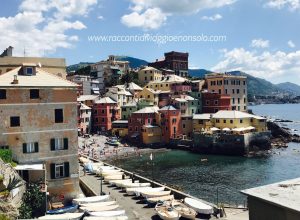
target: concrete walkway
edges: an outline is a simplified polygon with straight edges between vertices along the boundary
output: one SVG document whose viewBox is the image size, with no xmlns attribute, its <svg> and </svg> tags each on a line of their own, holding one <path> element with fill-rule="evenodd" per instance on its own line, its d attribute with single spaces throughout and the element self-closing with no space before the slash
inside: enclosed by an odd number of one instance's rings
<svg viewBox="0 0 300 220">
<path fill-rule="evenodd" d="M 128 196 L 125 192 L 121 192 L 121 190 L 115 187 L 111 187 L 103 182 L 102 189 L 106 194 L 110 194 L 111 200 L 115 200 L 120 205 L 119 210 L 124 209 L 126 212 L 126 214 L 130 220 L 148 220 L 152 219 L 153 220 L 160 219 L 153 208 L 149 208 L 143 201 L 138 200 L 131 196 Z M 80 177 L 81 181 L 82 181 L 92 190 L 98 195 L 100 194 L 100 178 L 93 175 L 87 173 L 84 177 L 81 167 Z M 248 212 L 236 209 L 226 209 L 227 217 L 221 219 L 232 220 L 248 220 Z M 212 216 L 211 220 L 217 219 Z M 199 219 L 201 218 L 196 218 Z"/>
</svg>

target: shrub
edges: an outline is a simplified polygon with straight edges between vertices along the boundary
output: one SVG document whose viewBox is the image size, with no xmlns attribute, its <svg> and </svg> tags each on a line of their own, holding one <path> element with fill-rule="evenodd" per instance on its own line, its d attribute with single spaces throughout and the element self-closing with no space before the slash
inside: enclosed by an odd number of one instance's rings
<svg viewBox="0 0 300 220">
<path fill-rule="evenodd" d="M 6 163 L 11 163 L 12 161 L 12 151 L 7 149 L 0 149 L 0 158 Z"/>
</svg>

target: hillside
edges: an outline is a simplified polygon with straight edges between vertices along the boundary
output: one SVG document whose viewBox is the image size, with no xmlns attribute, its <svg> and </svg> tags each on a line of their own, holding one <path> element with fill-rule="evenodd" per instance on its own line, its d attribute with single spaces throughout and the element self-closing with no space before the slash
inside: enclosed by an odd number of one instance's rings
<svg viewBox="0 0 300 220">
<path fill-rule="evenodd" d="M 67 66 L 67 72 L 76 71 L 77 71 L 82 68 L 86 67 L 94 63 L 86 62 L 80 62 L 80 63 L 72 65 Z"/>
<path fill-rule="evenodd" d="M 280 83 L 276 85 L 279 88 L 283 90 L 288 91 L 288 92 L 298 96 L 300 95 L 300 86 L 296 84 L 288 82 L 284 82 L 286 83 Z"/>
<path fill-rule="evenodd" d="M 142 66 L 147 66 L 148 64 L 148 62 L 144 60 L 132 57 L 126 56 L 116 56 L 116 60 L 123 61 L 128 61 L 131 68 L 135 68 L 134 69 L 139 67 Z"/>
</svg>

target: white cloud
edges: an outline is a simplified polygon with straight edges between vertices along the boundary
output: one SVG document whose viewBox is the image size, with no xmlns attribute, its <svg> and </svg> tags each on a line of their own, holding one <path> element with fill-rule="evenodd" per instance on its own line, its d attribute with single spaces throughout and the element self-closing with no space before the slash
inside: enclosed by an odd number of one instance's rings
<svg viewBox="0 0 300 220">
<path fill-rule="evenodd" d="M 131 13 L 124 15 L 121 19 L 122 23 L 130 27 L 141 27 L 140 25 L 138 26 L 135 24 L 139 22 L 132 19 L 135 18 L 143 18 L 145 13 L 149 12 L 149 10 L 156 10 L 156 17 L 158 24 L 154 25 L 154 29 L 158 28 L 165 23 L 167 17 L 172 15 L 183 14 L 188 15 L 197 13 L 202 10 L 209 9 L 218 8 L 233 4 L 237 0 L 183 0 L 179 1 L 169 0 L 130 0 L 132 4 L 130 7 Z M 125 18 L 126 22 L 123 22 Z M 158 21 L 159 18 L 162 21 Z M 150 29 L 152 28 L 147 28 Z"/>
<path fill-rule="evenodd" d="M 75 35 L 68 35 L 67 30 L 81 30 L 87 27 L 80 21 L 71 19 L 74 17 L 86 16 L 90 10 L 90 6 L 97 3 L 97 0 L 63 0 L 65 1 L 57 0 L 39 0 L 39 3 L 37 7 L 37 0 L 23 0 L 19 8 L 20 12 L 14 16 L 10 17 L 0 17 L 0 32 L 5 34 L 0 34 L 0 48 L 4 49 L 10 46 L 14 46 L 14 55 L 19 56 L 23 55 L 25 48 L 27 56 L 44 56 L 48 54 L 53 53 L 59 48 L 71 48 L 74 42 L 78 41 L 79 37 Z M 72 12 L 71 8 L 76 10 Z"/>
<path fill-rule="evenodd" d="M 102 20 L 104 20 L 104 17 L 101 15 L 100 14 L 97 18 L 97 19 Z"/>
<path fill-rule="evenodd" d="M 214 21 L 222 19 L 222 15 L 218 14 L 216 14 L 212 16 L 204 16 L 200 19 L 204 20 L 207 20 Z"/>
<path fill-rule="evenodd" d="M 268 40 L 258 39 L 253 39 L 250 46 L 256 48 L 265 48 L 269 47 L 269 42 Z"/>
<path fill-rule="evenodd" d="M 293 41 L 289 40 L 288 43 L 287 43 L 290 48 L 295 48 L 296 46 Z"/>
<path fill-rule="evenodd" d="M 139 13 L 134 11 L 131 14 L 125 15 L 121 18 L 121 22 L 125 25 L 129 27 L 138 27 L 142 28 L 146 30 L 152 29 L 156 29 L 163 25 L 167 18 L 167 15 L 161 12 L 162 11 L 158 8 L 153 8 L 149 9 L 148 9 L 143 13 L 139 14 Z"/>
<path fill-rule="evenodd" d="M 300 81 L 299 75 L 300 71 L 300 51 L 296 51 L 288 53 L 282 51 L 278 51 L 273 53 L 266 51 L 259 53 L 252 51 L 248 51 L 243 48 L 235 48 L 229 51 L 225 49 L 222 53 L 223 60 L 216 65 L 212 68 L 215 71 L 222 71 L 222 72 L 235 70 L 239 70 L 258 77 L 264 78 L 271 81 L 276 82 L 288 79 L 293 80 L 299 83 Z"/>
<path fill-rule="evenodd" d="M 296 10 L 300 8 L 300 0 L 268 0 L 268 2 L 264 5 L 267 7 L 279 9 L 285 8 L 289 8 L 291 10 Z"/>
</svg>

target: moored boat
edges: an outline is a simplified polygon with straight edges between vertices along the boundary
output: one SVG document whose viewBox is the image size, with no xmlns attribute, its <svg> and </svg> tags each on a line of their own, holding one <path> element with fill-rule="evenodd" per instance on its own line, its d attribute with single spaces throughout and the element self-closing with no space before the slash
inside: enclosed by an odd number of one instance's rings
<svg viewBox="0 0 300 220">
<path fill-rule="evenodd" d="M 47 214 L 51 214 L 49 215 L 56 214 L 71 213 L 75 212 L 78 208 L 78 205 L 77 204 L 74 204 L 60 208 L 49 210 L 45 213 Z"/>
<path fill-rule="evenodd" d="M 83 220 L 128 220 L 128 217 L 126 216 L 122 216 L 106 217 L 101 217 L 91 216 L 87 216 L 86 218 L 85 216 Z"/>
<path fill-rule="evenodd" d="M 174 195 L 169 195 L 165 196 L 157 197 L 147 198 L 146 201 L 149 205 L 153 205 L 159 202 L 169 201 L 174 199 Z"/>
<path fill-rule="evenodd" d="M 185 204 L 193 209 L 200 214 L 202 214 L 209 215 L 213 213 L 213 207 L 202 202 L 198 200 L 190 198 L 189 199 L 188 197 L 184 199 L 184 204 Z"/>
<path fill-rule="evenodd" d="M 166 187 L 157 187 L 153 188 L 143 189 L 138 189 L 135 191 L 135 195 L 137 196 L 141 196 L 143 193 L 154 192 L 163 192 L 165 188 Z"/>
<path fill-rule="evenodd" d="M 170 195 L 171 191 L 159 191 L 157 192 L 142 192 L 141 195 L 146 198 L 159 197 Z"/>
<path fill-rule="evenodd" d="M 119 210 L 115 211 L 111 211 L 95 212 L 90 212 L 88 213 L 92 216 L 105 217 L 121 216 L 125 215 L 125 210 Z"/>
<path fill-rule="evenodd" d="M 121 183 L 128 182 L 132 182 L 132 179 L 131 179 L 127 177 L 127 178 L 119 180 L 110 180 L 109 183 L 110 185 L 115 186 L 120 186 Z"/>
<path fill-rule="evenodd" d="M 180 213 L 167 204 L 160 203 L 156 205 L 155 210 L 161 219 L 166 220 L 179 220 L 180 216 L 181 217 Z"/>
<path fill-rule="evenodd" d="M 115 210 L 120 206 L 118 205 L 114 204 L 116 205 L 100 206 L 93 206 L 95 205 L 87 206 L 83 206 L 79 208 L 80 210 L 84 212 L 84 211 L 93 212 L 97 212 L 110 211 Z"/>
<path fill-rule="evenodd" d="M 141 187 L 133 188 L 129 187 L 131 188 L 126 188 L 126 193 L 129 195 L 136 195 L 136 191 L 137 192 L 140 190 L 144 190 L 153 188 L 151 187 Z"/>
<path fill-rule="evenodd" d="M 123 188 L 131 188 L 144 187 L 148 187 L 152 184 L 148 183 L 134 183 L 130 182 L 132 183 L 128 182 L 130 183 L 122 183 L 121 186 Z"/>
<path fill-rule="evenodd" d="M 82 217 L 84 213 L 63 213 L 65 214 L 50 215 L 42 216 L 37 219 L 50 220 L 80 220 Z"/>
<path fill-rule="evenodd" d="M 83 198 L 73 199 L 73 202 L 76 204 L 81 204 L 79 205 L 86 203 L 90 203 L 103 202 L 108 200 L 109 199 L 109 195 L 105 195 L 101 196 L 95 196 Z"/>
<path fill-rule="evenodd" d="M 123 178 L 123 176 L 121 175 L 113 175 L 109 176 L 106 176 L 104 177 L 104 181 L 109 182 L 111 180 L 122 180 Z"/>
<path fill-rule="evenodd" d="M 172 200 L 170 203 L 171 207 L 173 208 L 181 214 L 181 216 L 187 219 L 195 219 L 197 214 L 197 212 L 193 209 L 189 207 L 181 202 L 177 200 Z"/>
<path fill-rule="evenodd" d="M 100 207 L 104 206 L 115 205 L 116 203 L 116 201 L 109 201 L 105 202 L 101 202 L 93 203 L 89 203 L 81 204 L 81 207 L 90 206 L 88 207 L 93 206 Z"/>
</svg>

